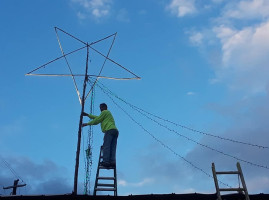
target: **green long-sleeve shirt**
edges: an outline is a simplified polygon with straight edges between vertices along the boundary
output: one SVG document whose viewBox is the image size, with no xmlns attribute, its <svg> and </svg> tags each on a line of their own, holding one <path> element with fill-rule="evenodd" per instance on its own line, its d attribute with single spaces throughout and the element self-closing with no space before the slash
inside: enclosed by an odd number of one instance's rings
<svg viewBox="0 0 269 200">
<path fill-rule="evenodd" d="M 104 133 L 109 130 L 113 129 L 117 129 L 115 123 L 114 119 L 110 111 L 106 110 L 103 110 L 99 116 L 97 116 L 89 114 L 89 118 L 94 119 L 87 124 L 90 125 L 96 125 L 100 123 L 101 123 L 101 128 Z"/>
</svg>

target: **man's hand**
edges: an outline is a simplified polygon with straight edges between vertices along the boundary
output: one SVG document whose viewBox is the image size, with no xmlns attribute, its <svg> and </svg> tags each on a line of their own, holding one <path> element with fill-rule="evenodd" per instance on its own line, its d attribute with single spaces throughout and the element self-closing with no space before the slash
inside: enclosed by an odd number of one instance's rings
<svg viewBox="0 0 269 200">
<path fill-rule="evenodd" d="M 84 112 L 81 114 L 84 116 L 88 116 L 88 113 Z"/>
<path fill-rule="evenodd" d="M 83 127 L 88 126 L 88 124 L 87 123 L 83 123 L 82 126 Z"/>
</svg>

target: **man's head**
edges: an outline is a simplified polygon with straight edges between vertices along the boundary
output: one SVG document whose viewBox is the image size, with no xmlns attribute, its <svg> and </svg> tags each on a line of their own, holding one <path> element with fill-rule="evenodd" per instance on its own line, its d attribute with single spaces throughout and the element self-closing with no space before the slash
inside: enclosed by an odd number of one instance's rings
<svg viewBox="0 0 269 200">
<path fill-rule="evenodd" d="M 107 110 L 107 105 L 105 103 L 101 103 L 100 106 L 101 113 L 103 110 Z"/>
</svg>

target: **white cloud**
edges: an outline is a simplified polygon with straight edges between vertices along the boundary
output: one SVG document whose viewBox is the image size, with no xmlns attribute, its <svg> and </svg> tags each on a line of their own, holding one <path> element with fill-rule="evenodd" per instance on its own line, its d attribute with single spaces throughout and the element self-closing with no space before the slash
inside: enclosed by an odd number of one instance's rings
<svg viewBox="0 0 269 200">
<path fill-rule="evenodd" d="M 175 185 L 174 187 L 173 185 L 173 190 L 175 193 L 182 194 L 191 193 L 195 193 L 196 191 L 196 189 L 192 188 L 182 188 L 182 185 Z"/>
<path fill-rule="evenodd" d="M 127 186 L 127 182 L 124 180 L 118 180 L 118 185 L 120 186 L 124 186 L 122 187 Z"/>
<path fill-rule="evenodd" d="M 248 190 L 251 191 L 256 191 L 261 193 L 267 190 L 269 183 L 269 177 L 262 176 L 256 177 L 252 179 L 251 178 L 247 186 Z"/>
<path fill-rule="evenodd" d="M 187 92 L 187 94 L 188 96 L 195 95 L 195 93 L 190 91 L 191 92 Z"/>
<path fill-rule="evenodd" d="M 87 18 L 88 17 L 84 14 L 80 12 L 78 12 L 77 15 L 79 19 L 83 19 L 82 20 Z"/>
<path fill-rule="evenodd" d="M 116 18 L 117 18 L 118 21 L 123 22 L 130 22 L 130 20 L 128 16 L 128 11 L 125 9 L 120 9 L 118 13 Z"/>
<path fill-rule="evenodd" d="M 67 170 L 65 167 L 59 166 L 55 163 L 48 160 L 41 163 L 37 163 L 27 157 L 13 157 L 9 156 L 6 158 L 0 157 L 1 159 L 7 161 L 12 168 L 12 171 L 4 165 L 2 166 L 0 172 L 0 176 L 1 184 L 5 186 L 9 186 L 13 183 L 14 177 L 12 173 L 15 173 L 16 178 L 20 179 L 20 183 L 27 183 L 27 187 L 21 191 L 29 195 L 36 194 L 61 194 L 70 193 L 72 190 L 72 182 L 66 178 Z M 0 193 L 5 193 L 1 187 L 0 189 Z"/>
<path fill-rule="evenodd" d="M 11 136 L 15 137 L 15 135 L 21 132 L 22 132 L 22 131 L 24 127 L 24 125 L 26 122 L 27 121 L 25 117 L 19 117 L 19 118 L 13 121 L 8 124 L 7 124 L 0 126 L 0 134 L 3 139 L 4 135 L 13 135 Z"/>
<path fill-rule="evenodd" d="M 146 178 L 144 179 L 140 182 L 132 184 L 133 186 L 138 187 L 142 187 L 143 186 L 154 182 L 154 179 L 150 178 Z"/>
<path fill-rule="evenodd" d="M 264 18 L 269 17 L 269 1 L 267 0 L 251 0 L 245 1 L 241 1 L 237 4 L 231 8 L 230 8 L 225 12 L 224 16 L 229 18 L 246 19 L 251 19 Z"/>
<path fill-rule="evenodd" d="M 147 11 L 142 9 L 143 10 L 139 10 L 138 14 L 141 15 L 146 15 L 147 13 Z"/>
<path fill-rule="evenodd" d="M 176 15 L 178 17 L 184 17 L 184 16 L 192 14 L 196 12 L 195 1 L 193 0 L 172 0 L 171 3 L 165 8 L 168 10 L 174 15 Z"/>
<path fill-rule="evenodd" d="M 247 90 L 254 93 L 259 92 L 265 91 L 269 83 L 269 79 L 267 75 L 265 75 L 269 73 L 269 61 L 268 57 L 269 49 L 269 21 L 256 26 L 250 27 L 246 27 L 240 30 L 233 29 L 227 26 L 223 26 L 215 27 L 214 30 L 221 43 L 222 49 L 222 54 L 223 69 L 217 69 L 217 73 L 224 78 L 228 78 L 231 82 L 232 88 L 238 88 Z"/>
<path fill-rule="evenodd" d="M 212 0 L 213 3 L 222 3 L 224 1 L 222 0 Z"/>
<path fill-rule="evenodd" d="M 195 45 L 200 45 L 202 42 L 203 38 L 203 34 L 200 32 L 195 32 L 191 33 L 191 34 L 189 38 L 190 42 Z"/>
<path fill-rule="evenodd" d="M 233 1 L 228 2 L 211 0 L 212 3 L 224 3 L 220 14 L 210 21 L 214 24 L 210 28 L 203 27 L 202 30 L 188 32 L 190 44 L 204 48 L 198 49 L 203 51 L 204 55 L 208 55 L 210 62 L 214 63 L 214 69 L 216 76 L 209 82 L 212 83 L 221 82 L 227 84 L 231 89 L 242 90 L 248 94 L 254 94 L 262 92 L 267 92 L 267 88 L 269 87 L 269 78 L 265 75 L 269 73 L 269 60 L 268 56 L 269 50 L 269 1 L 261 0 Z"/>
<path fill-rule="evenodd" d="M 112 1 L 110 0 L 71 0 L 72 3 L 79 6 L 80 7 L 78 12 L 77 15 L 80 19 L 85 19 L 89 16 L 93 17 L 96 19 L 100 19 L 104 17 L 109 15 L 110 13 Z"/>
<path fill-rule="evenodd" d="M 125 180 L 118 180 L 118 184 L 124 187 L 128 186 L 133 187 L 141 187 L 149 184 L 154 182 L 154 179 L 152 178 L 146 178 L 141 181 L 136 183 L 130 183 Z"/>
</svg>

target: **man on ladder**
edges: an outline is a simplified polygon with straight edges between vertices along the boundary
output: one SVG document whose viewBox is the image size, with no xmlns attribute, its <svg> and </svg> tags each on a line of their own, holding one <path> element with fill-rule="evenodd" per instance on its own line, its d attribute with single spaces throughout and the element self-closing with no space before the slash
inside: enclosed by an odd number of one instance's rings
<svg viewBox="0 0 269 200">
<path fill-rule="evenodd" d="M 105 135 L 104 134 L 103 151 L 103 162 L 100 164 L 105 167 L 114 167 L 116 164 L 116 152 L 117 140 L 119 132 L 118 131 L 116 127 L 114 119 L 110 111 L 108 109 L 107 111 L 107 106 L 105 103 L 101 103 L 103 104 L 100 104 L 100 108 L 101 114 L 97 116 L 91 114 L 83 113 L 83 116 L 87 116 L 91 119 L 93 119 L 91 121 L 87 123 L 83 123 L 82 126 L 95 125 L 101 123 L 101 127 L 102 131 Z"/>
</svg>

